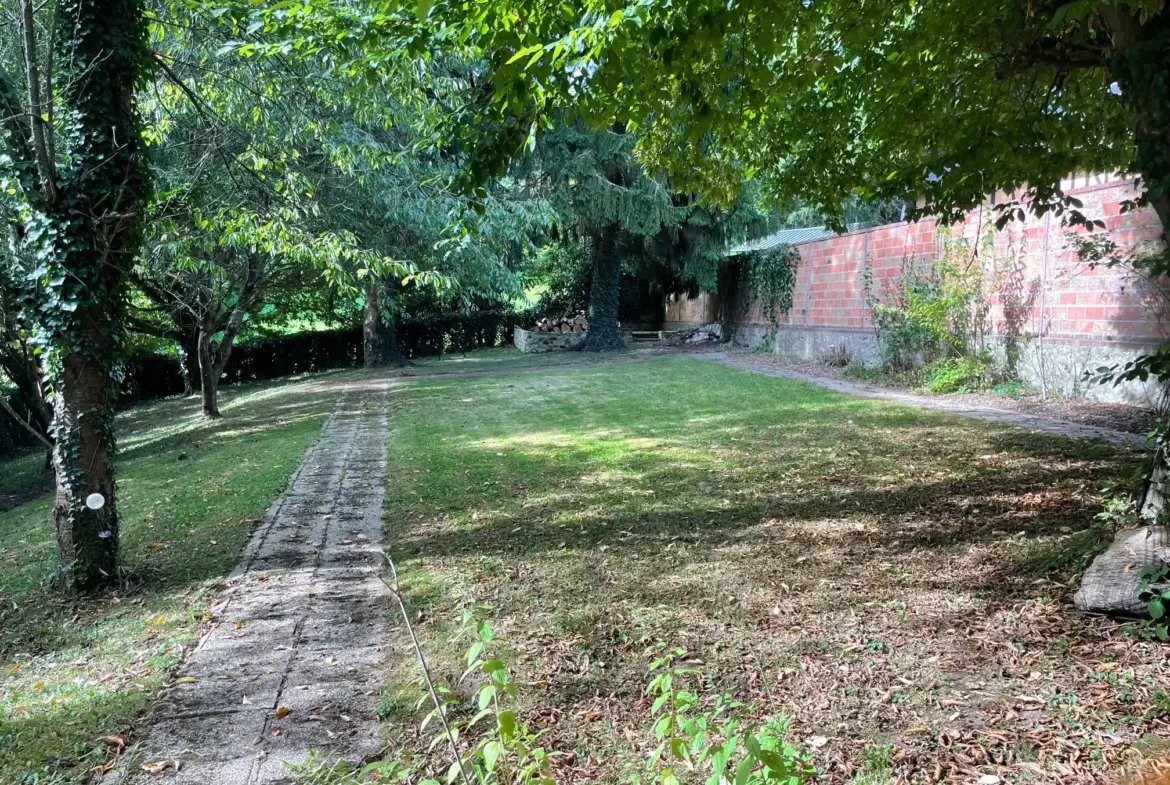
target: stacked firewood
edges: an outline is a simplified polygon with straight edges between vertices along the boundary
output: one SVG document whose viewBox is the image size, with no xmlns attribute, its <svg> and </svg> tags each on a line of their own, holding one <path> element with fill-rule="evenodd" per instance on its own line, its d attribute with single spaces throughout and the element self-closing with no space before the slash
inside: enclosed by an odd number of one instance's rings
<svg viewBox="0 0 1170 785">
<path fill-rule="evenodd" d="M 584 313 L 568 314 L 556 317 L 543 318 L 537 321 L 532 330 L 536 332 L 567 333 L 579 333 L 588 331 L 588 320 Z"/>
</svg>

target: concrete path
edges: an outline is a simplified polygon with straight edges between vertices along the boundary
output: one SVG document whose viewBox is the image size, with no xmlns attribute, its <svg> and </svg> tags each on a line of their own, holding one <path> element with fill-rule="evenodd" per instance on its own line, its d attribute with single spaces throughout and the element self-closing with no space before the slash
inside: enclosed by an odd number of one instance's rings
<svg viewBox="0 0 1170 785">
<path fill-rule="evenodd" d="M 185 785 L 264 785 L 289 781 L 286 762 L 303 762 L 311 749 L 355 762 L 378 756 L 381 748 L 376 711 L 383 677 L 380 671 L 388 639 L 388 613 L 383 586 L 374 571 L 380 569 L 387 424 L 387 381 L 371 379 L 350 385 L 341 396 L 317 443 L 309 450 L 284 495 L 274 502 L 231 576 L 229 592 L 212 611 L 217 623 L 188 658 L 177 680 L 152 712 L 153 723 L 129 779 L 137 784 L 158 782 Z"/>
<path fill-rule="evenodd" d="M 879 387 L 834 378 L 817 376 L 787 369 L 754 363 L 748 360 L 713 352 L 689 355 L 701 359 L 720 363 L 745 371 L 776 377 L 792 379 L 818 385 L 837 392 L 863 397 L 874 398 L 952 413 L 1001 424 L 1073 438 L 1102 440 L 1117 444 L 1146 448 L 1147 444 L 1143 435 L 1092 426 L 990 407 L 972 407 L 947 399 L 903 393 Z"/>
</svg>

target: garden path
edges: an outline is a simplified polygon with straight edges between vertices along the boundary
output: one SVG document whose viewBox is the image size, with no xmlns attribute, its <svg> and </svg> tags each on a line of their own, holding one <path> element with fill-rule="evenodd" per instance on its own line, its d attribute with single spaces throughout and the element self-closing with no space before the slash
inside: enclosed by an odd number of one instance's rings
<svg viewBox="0 0 1170 785">
<path fill-rule="evenodd" d="M 1104 440 L 1111 443 L 1143 448 L 1147 446 L 1144 435 L 990 407 L 972 406 L 942 398 L 899 392 L 872 385 L 828 377 L 824 377 L 793 370 L 754 363 L 749 360 L 716 352 L 689 355 L 705 360 L 716 362 L 744 371 L 796 380 L 818 385 L 840 393 L 883 400 L 953 413 L 978 419 L 1071 438 Z"/>
<path fill-rule="evenodd" d="M 289 781 L 289 763 L 304 762 L 312 751 L 355 762 L 376 757 L 381 749 L 377 717 L 383 662 L 390 637 L 385 588 L 379 579 L 385 486 L 388 379 L 369 377 L 345 386 L 317 442 L 310 448 L 284 494 L 272 504 L 229 579 L 227 590 L 209 612 L 212 624 L 156 707 L 131 777 L 136 783 L 163 782 L 185 785 L 268 785 Z"/>
</svg>

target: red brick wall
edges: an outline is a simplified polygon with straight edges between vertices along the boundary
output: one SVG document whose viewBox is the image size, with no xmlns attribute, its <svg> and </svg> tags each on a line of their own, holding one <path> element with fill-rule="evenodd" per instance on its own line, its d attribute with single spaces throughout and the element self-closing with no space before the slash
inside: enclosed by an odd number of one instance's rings
<svg viewBox="0 0 1170 785">
<path fill-rule="evenodd" d="M 991 287 L 990 333 L 1007 333 L 1015 321 L 1016 332 L 1076 345 L 1117 345 L 1140 346 L 1158 343 L 1161 337 L 1156 313 L 1157 301 L 1142 280 L 1119 269 L 1089 269 L 1069 246 L 1059 219 L 1028 217 L 1025 222 L 1013 222 L 994 235 L 994 252 L 981 252 L 985 268 L 994 265 L 1012 274 Z M 867 257 L 872 272 L 873 290 L 880 296 L 886 284 L 900 275 L 907 259 L 924 262 L 937 257 L 944 241 L 933 219 L 893 224 L 797 245 L 800 256 L 792 310 L 781 321 L 794 329 L 871 332 L 863 282 L 863 270 Z M 1104 221 L 1112 240 L 1126 246 L 1159 239 L 1161 227 L 1152 209 L 1121 214 L 1121 203 L 1135 195 L 1132 181 L 1101 176 L 1086 184 L 1077 183 L 1069 192 L 1083 201 L 1086 216 Z M 951 227 L 952 236 L 976 237 L 998 214 L 988 207 L 970 212 L 964 224 Z M 765 325 L 767 321 L 758 302 L 751 302 L 743 291 L 737 326 Z M 686 305 L 677 304 L 680 315 Z"/>
</svg>

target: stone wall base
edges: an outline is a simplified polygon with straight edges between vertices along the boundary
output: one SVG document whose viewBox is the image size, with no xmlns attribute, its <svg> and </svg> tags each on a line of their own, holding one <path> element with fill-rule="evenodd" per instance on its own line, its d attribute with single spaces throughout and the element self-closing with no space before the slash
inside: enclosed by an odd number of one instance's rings
<svg viewBox="0 0 1170 785">
<path fill-rule="evenodd" d="M 1045 339 L 1030 338 L 1019 342 L 1015 370 L 1020 379 L 1057 397 L 1086 399 L 1149 406 L 1158 400 L 1159 389 L 1156 383 L 1127 382 L 1117 386 L 1091 383 L 1084 379 L 1084 373 L 1105 366 L 1121 365 L 1157 348 L 1131 345 L 1078 344 L 1051 338 Z M 816 361 L 829 346 L 847 345 L 852 361 L 872 366 L 881 361 L 880 347 L 873 332 L 780 327 L 769 342 L 770 327 L 761 325 L 736 326 L 732 332 L 732 342 L 736 345 L 755 350 L 762 350 L 800 360 Z M 1007 355 L 1003 342 L 993 339 L 991 347 L 999 362 L 1005 362 Z"/>
<path fill-rule="evenodd" d="M 584 344 L 588 332 L 568 333 L 540 332 L 524 330 L 518 327 L 514 331 L 514 344 L 522 353 L 544 353 L 560 351 L 578 350 Z"/>
</svg>

